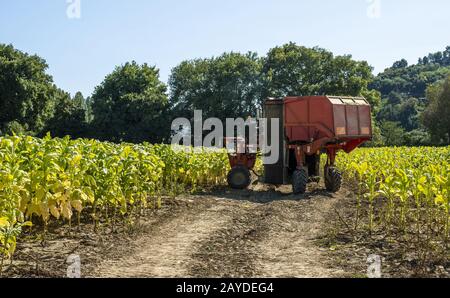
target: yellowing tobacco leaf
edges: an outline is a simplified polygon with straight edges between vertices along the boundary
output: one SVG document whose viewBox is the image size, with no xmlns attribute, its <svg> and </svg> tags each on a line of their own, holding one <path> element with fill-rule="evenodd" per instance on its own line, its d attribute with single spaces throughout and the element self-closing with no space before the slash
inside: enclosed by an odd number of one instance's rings
<svg viewBox="0 0 450 298">
<path fill-rule="evenodd" d="M 40 201 L 44 198 L 45 194 L 45 190 L 41 187 L 37 187 L 39 188 L 36 191 L 36 197 L 38 201 Z"/>
<path fill-rule="evenodd" d="M 72 205 L 68 202 L 63 202 L 61 205 L 61 212 L 64 218 L 67 219 L 71 219 L 73 214 L 71 206 Z"/>
<path fill-rule="evenodd" d="M 6 227 L 9 226 L 9 220 L 5 217 L 1 217 L 0 220 L 0 228 Z"/>
<path fill-rule="evenodd" d="M 81 200 L 75 200 L 71 201 L 71 206 L 79 213 L 81 213 L 83 209 L 82 202 Z"/>
<path fill-rule="evenodd" d="M 47 204 L 48 203 L 41 203 L 40 206 L 40 212 L 41 216 L 46 223 L 50 218 L 50 213 L 49 208 Z"/>
<path fill-rule="evenodd" d="M 59 219 L 61 215 L 60 214 L 58 207 L 55 205 L 50 205 L 49 208 L 50 212 L 54 218 Z"/>
</svg>

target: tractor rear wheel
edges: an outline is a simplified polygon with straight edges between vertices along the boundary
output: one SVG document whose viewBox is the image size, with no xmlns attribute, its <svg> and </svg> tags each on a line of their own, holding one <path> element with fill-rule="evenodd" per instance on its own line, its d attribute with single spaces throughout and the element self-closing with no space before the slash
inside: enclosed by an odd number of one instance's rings
<svg viewBox="0 0 450 298">
<path fill-rule="evenodd" d="M 341 189 L 342 183 L 342 174 L 337 168 L 333 167 L 325 167 L 325 184 L 327 191 L 332 192 L 334 193 L 339 191 Z"/>
<path fill-rule="evenodd" d="M 306 170 L 304 169 L 300 169 L 302 170 L 298 170 L 294 171 L 292 178 L 293 192 L 295 194 L 303 194 L 306 192 L 308 180 L 308 174 Z"/>
<path fill-rule="evenodd" d="M 246 168 L 241 166 L 237 166 L 232 169 L 229 173 L 227 179 L 227 181 L 230 187 L 234 189 L 238 189 L 240 190 L 248 188 L 251 183 L 251 175 L 250 170 Z"/>
</svg>

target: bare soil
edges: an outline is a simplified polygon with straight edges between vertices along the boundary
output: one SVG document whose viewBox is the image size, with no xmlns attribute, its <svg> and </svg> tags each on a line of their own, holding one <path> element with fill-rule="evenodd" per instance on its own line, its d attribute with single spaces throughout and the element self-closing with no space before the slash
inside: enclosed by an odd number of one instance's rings
<svg viewBox="0 0 450 298">
<path fill-rule="evenodd" d="M 130 228 L 123 224 L 113 233 L 108 225 L 102 226 L 99 233 L 94 233 L 92 224 L 83 224 L 78 232 L 74 226 L 70 231 L 65 225 L 53 228 L 43 242 L 36 241 L 36 232 L 20 240 L 14 262 L 7 269 L 5 275 L 9 277 L 65 277 L 67 268 L 66 258 L 71 254 L 80 255 L 82 277 L 347 277 L 356 275 L 355 267 L 345 266 L 335 259 L 329 248 L 317 243 L 323 236 L 339 202 L 353 194 L 345 188 L 335 195 L 323 191 L 323 185 L 311 184 L 306 195 L 298 196 L 291 195 L 291 187 L 279 188 L 258 184 L 245 191 L 222 189 L 196 195 L 186 195 L 173 199 L 166 199 L 162 209 L 150 212 Z"/>
<path fill-rule="evenodd" d="M 382 278 L 450 278 L 450 250 L 448 244 L 431 237 L 429 233 L 417 234 L 415 221 L 406 233 L 399 228 L 391 227 L 389 233 L 380 215 L 387 203 L 381 198 L 374 202 L 374 227 L 371 233 L 368 228 L 368 212 L 369 207 L 367 202 L 363 202 L 358 219 L 356 222 L 357 206 L 356 195 L 350 195 L 334 204 L 334 215 L 330 215 L 328 223 L 323 227 L 327 232 L 315 242 L 320 246 L 326 248 L 334 261 L 335 266 L 342 267 L 344 271 L 350 271 L 356 273 L 355 277 L 364 277 L 368 268 L 367 259 L 369 255 L 378 255 L 381 259 Z M 352 187 L 348 184 L 347 189 Z M 414 210 L 411 214 L 415 214 Z"/>
</svg>

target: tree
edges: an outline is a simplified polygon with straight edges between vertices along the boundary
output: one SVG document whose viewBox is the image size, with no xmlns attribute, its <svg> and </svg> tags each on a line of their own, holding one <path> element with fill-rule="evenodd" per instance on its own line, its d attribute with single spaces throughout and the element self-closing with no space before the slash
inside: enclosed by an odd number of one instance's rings
<svg viewBox="0 0 450 298">
<path fill-rule="evenodd" d="M 450 76 L 442 82 L 437 83 L 431 86 L 427 90 L 427 97 L 429 104 L 422 116 L 422 123 L 429 131 L 435 141 L 450 144 Z"/>
<path fill-rule="evenodd" d="M 400 123 L 396 122 L 388 121 L 386 121 L 381 123 L 381 133 L 384 140 L 384 144 L 388 146 L 399 146 L 403 145 L 405 132 L 403 128 L 401 127 Z"/>
<path fill-rule="evenodd" d="M 23 125 L 16 121 L 12 121 L 3 126 L 0 130 L 0 135 L 23 135 L 27 133 L 27 131 L 25 127 Z"/>
<path fill-rule="evenodd" d="M 408 65 L 408 63 L 406 59 L 401 59 L 400 61 L 396 61 L 393 65 L 392 68 L 406 68 Z"/>
<path fill-rule="evenodd" d="M 168 101 L 166 93 L 166 85 L 159 80 L 159 70 L 155 67 L 151 67 L 146 64 L 139 65 L 134 61 L 118 67 L 112 73 L 107 76 L 100 86 L 97 86 L 91 99 L 93 120 L 92 122 L 93 136 L 101 140 L 106 140 L 116 142 L 133 142 L 137 143 L 146 141 L 154 143 L 162 142 L 170 133 L 170 123 L 167 115 Z"/>
<path fill-rule="evenodd" d="M 335 56 L 329 51 L 319 48 L 308 48 L 294 44 L 296 43 L 290 43 L 282 46 L 271 49 L 264 61 L 263 72 L 265 79 L 264 97 L 271 97 L 297 96 L 318 95 L 335 95 L 358 96 L 366 92 L 371 98 L 367 98 L 375 109 L 379 106 L 380 100 L 378 93 L 369 92 L 367 87 L 373 77 L 371 68 L 366 61 L 354 61 L 350 55 L 340 56 Z"/>
<path fill-rule="evenodd" d="M 87 123 L 91 123 L 93 120 L 92 102 L 92 98 L 91 97 L 87 97 L 85 100 L 86 118 Z"/>
<path fill-rule="evenodd" d="M 447 46 L 446 49 L 443 54 L 443 61 L 444 65 L 450 65 L 450 46 Z"/>
<path fill-rule="evenodd" d="M 19 130 L 33 134 L 39 133 L 44 127 L 47 120 L 51 118 L 54 112 L 54 106 L 62 92 L 53 83 L 52 77 L 46 73 L 48 66 L 44 60 L 37 56 L 32 56 L 17 50 L 11 45 L 6 45 L 0 44 L 0 131 L 8 131 L 7 127 L 11 127 L 12 122 L 14 127 L 22 127 Z"/>
<path fill-rule="evenodd" d="M 74 138 L 86 137 L 89 136 L 87 119 L 86 102 L 81 92 L 77 92 L 75 96 L 71 99 L 69 94 L 65 93 L 61 93 L 60 100 L 56 103 L 54 116 L 49 120 L 43 133 L 50 132 L 53 137 L 64 137 L 68 135 Z"/>
<path fill-rule="evenodd" d="M 428 132 L 422 129 L 417 129 L 412 131 L 405 134 L 404 138 L 404 142 L 406 146 L 428 146 L 433 145 L 430 135 Z"/>
<path fill-rule="evenodd" d="M 398 114 L 396 118 L 401 124 L 404 129 L 409 132 L 419 128 L 420 123 L 419 118 L 419 114 L 420 110 L 419 101 L 415 98 L 408 98 L 399 105 L 397 106 L 399 107 Z"/>
<path fill-rule="evenodd" d="M 225 53 L 220 56 L 207 59 L 200 59 L 185 61 L 173 69 L 169 81 L 171 93 L 170 98 L 170 102 L 173 109 L 174 116 L 192 117 L 194 109 L 199 109 L 203 111 L 204 117 L 216 117 L 221 119 L 241 117 L 255 116 L 257 109 L 261 102 L 261 61 L 255 53 L 240 54 L 231 52 L 232 53 Z"/>
<path fill-rule="evenodd" d="M 401 104 L 404 97 L 400 93 L 393 91 L 387 96 L 388 103 L 392 105 L 397 105 Z"/>
</svg>

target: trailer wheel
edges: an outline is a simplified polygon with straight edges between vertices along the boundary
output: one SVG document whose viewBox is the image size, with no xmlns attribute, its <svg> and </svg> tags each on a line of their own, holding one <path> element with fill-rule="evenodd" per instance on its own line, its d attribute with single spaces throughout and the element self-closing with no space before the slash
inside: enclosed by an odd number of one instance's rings
<svg viewBox="0 0 450 298">
<path fill-rule="evenodd" d="M 247 168 L 240 166 L 236 167 L 234 167 L 229 173 L 227 179 L 227 181 L 230 187 L 234 189 L 238 189 L 240 190 L 248 188 L 251 183 L 251 174 L 250 172 Z"/>
<path fill-rule="evenodd" d="M 292 178 L 293 192 L 295 194 L 303 194 L 306 192 L 308 180 L 308 175 L 306 169 L 301 169 L 303 170 L 296 170 L 293 174 Z"/>
<path fill-rule="evenodd" d="M 332 192 L 334 193 L 339 191 L 341 189 L 342 181 L 342 174 L 337 168 L 331 167 L 326 167 L 325 170 L 325 184 L 327 191 Z"/>
</svg>

